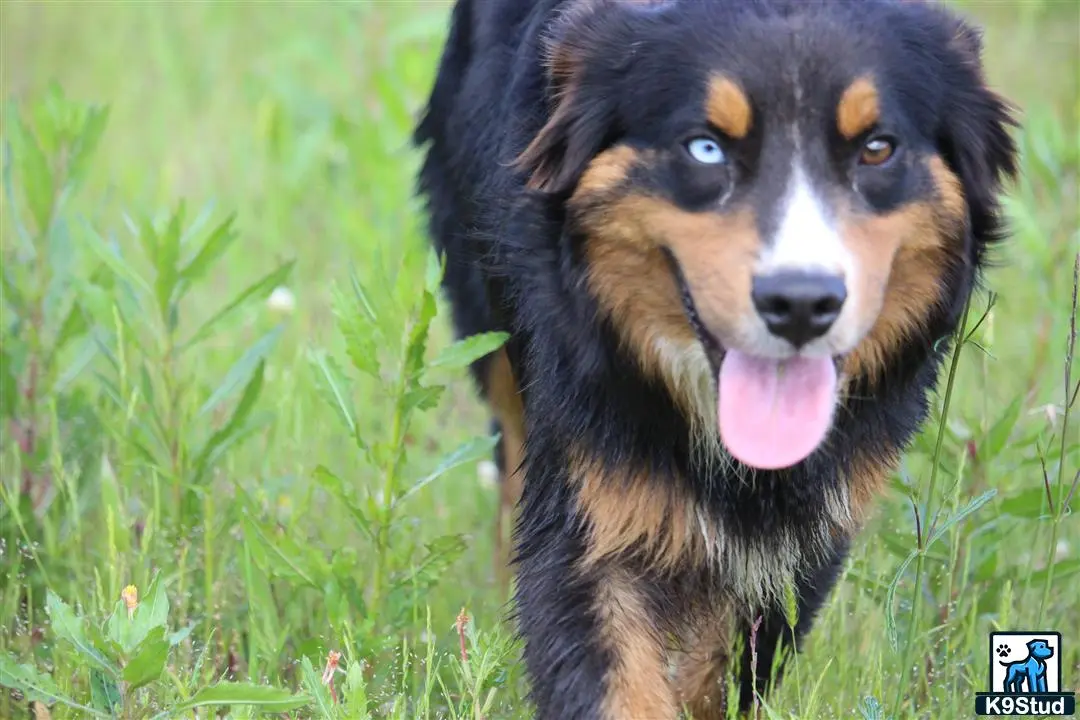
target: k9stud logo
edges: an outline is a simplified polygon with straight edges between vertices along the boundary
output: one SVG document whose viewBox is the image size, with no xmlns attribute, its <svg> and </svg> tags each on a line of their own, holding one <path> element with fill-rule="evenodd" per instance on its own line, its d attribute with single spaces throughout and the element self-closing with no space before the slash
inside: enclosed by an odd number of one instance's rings
<svg viewBox="0 0 1080 720">
<path fill-rule="evenodd" d="M 1075 715 L 1075 693 L 1061 691 L 1061 634 L 1053 631 L 1040 632 L 998 632 L 989 634 L 989 692 L 976 693 L 976 715 L 1022 715 L 1058 717 Z"/>
</svg>

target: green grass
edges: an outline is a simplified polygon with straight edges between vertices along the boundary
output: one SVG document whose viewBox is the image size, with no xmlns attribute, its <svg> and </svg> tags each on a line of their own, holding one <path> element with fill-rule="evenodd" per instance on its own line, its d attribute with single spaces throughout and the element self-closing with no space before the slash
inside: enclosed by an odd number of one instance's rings
<svg viewBox="0 0 1080 720">
<path fill-rule="evenodd" d="M 0 685 L 22 689 L 0 696 L 0 717 L 23 714 L 28 700 L 47 698 L 54 717 L 144 717 L 232 701 L 234 718 L 262 710 L 312 717 L 525 717 L 525 682 L 490 560 L 496 489 L 482 481 L 476 462 L 488 452 L 487 420 L 460 365 L 498 338 L 452 347 L 444 304 L 429 327 L 434 279 L 412 186 L 417 160 L 407 136 L 434 73 L 449 5 L 419 1 L 358 3 L 0 3 L 5 193 L 0 203 L 4 269 L 2 447 L 0 470 Z M 1080 529 L 1064 502 L 1080 462 L 1080 419 L 1065 420 L 1065 370 L 1077 229 L 1080 5 L 1035 1 L 962 3 L 961 8 L 986 25 L 989 78 L 1023 109 L 1024 178 L 1009 196 L 1015 232 L 988 279 L 997 301 L 978 296 L 970 313 L 971 336 L 958 357 L 947 423 L 929 422 L 855 548 L 843 579 L 783 687 L 768 701 L 774 717 L 958 718 L 973 715 L 974 692 L 984 689 L 987 631 L 1036 627 L 1063 631 L 1065 685 L 1080 686 Z M 104 132 L 70 178 L 72 150 L 98 127 Z M 330 651 L 343 653 L 333 695 L 319 676 Z M 189 347 L 190 337 L 254 283 L 254 291 Z M 293 293 L 292 311 L 265 301 L 277 284 Z M 130 619 L 120 593 L 131 583 L 143 597 Z M 189 264 L 206 241 L 224 254 Z M 456 619 L 464 607 L 465 664 Z M 68 100 L 49 95 L 56 79 Z M 106 103 L 107 118 L 85 108 Z"/>
</svg>

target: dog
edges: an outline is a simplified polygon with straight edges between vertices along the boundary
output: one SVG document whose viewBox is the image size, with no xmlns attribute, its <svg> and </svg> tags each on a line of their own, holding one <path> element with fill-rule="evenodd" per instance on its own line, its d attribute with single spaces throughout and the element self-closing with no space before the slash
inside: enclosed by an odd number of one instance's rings
<svg viewBox="0 0 1080 720">
<path fill-rule="evenodd" d="M 998 661 L 1007 668 L 1003 691 L 1007 693 L 1023 693 L 1025 681 L 1028 693 L 1047 693 L 1047 665 L 1046 660 L 1054 656 L 1053 650 L 1046 640 L 1036 639 L 1027 642 L 1028 654 L 1024 660 L 1011 662 Z"/>
<path fill-rule="evenodd" d="M 980 33 L 958 15 L 928 3 L 898 0 L 457 0 L 432 90 L 413 137 L 423 156 L 418 181 L 434 246 L 445 260 L 443 286 L 459 336 L 506 331 L 507 344 L 471 367 L 498 431 L 502 497 L 498 526 L 513 518 L 514 612 L 538 719 L 669 720 L 687 710 L 698 720 L 750 709 L 780 675 L 769 672 L 798 645 L 838 578 L 852 539 L 922 421 L 954 332 L 995 243 L 1006 237 L 999 197 L 1017 171 L 1013 107 L 983 77 Z"/>
</svg>

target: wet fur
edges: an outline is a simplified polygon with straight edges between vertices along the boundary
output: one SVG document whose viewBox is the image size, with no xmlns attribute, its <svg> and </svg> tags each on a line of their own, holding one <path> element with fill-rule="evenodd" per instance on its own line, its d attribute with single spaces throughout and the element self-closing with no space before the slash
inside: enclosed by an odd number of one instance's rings
<svg viewBox="0 0 1080 720">
<path fill-rule="evenodd" d="M 677 14 L 705 5 L 716 25 L 738 28 L 741 19 L 797 15 L 795 0 L 733 0 L 635 3 L 631 0 L 458 0 L 429 104 L 415 134 L 426 153 L 419 186 L 429 205 L 431 238 L 448 261 L 444 284 L 459 335 L 503 329 L 512 335 L 504 351 L 475 363 L 474 376 L 497 417 L 524 421 L 525 447 L 506 448 L 522 431 L 504 432 L 499 460 L 503 475 L 525 474 L 515 530 L 517 615 L 538 718 L 550 719 L 670 718 L 684 703 L 704 717 L 722 717 L 725 673 L 735 672 L 743 710 L 765 689 L 773 657 L 791 637 L 781 599 L 790 586 L 798 598 L 797 638 L 807 632 L 838 576 L 850 542 L 900 454 L 924 420 L 950 335 L 977 280 L 989 246 L 1003 235 L 997 199 L 1002 180 L 1016 171 L 1008 107 L 983 84 L 977 34 L 950 13 L 917 2 L 822 2 L 809 32 L 885 27 L 908 43 L 891 68 L 913 90 L 909 102 L 940 157 L 936 186 L 953 188 L 926 212 L 890 217 L 893 224 L 925 222 L 951 203 L 950 220 L 935 225 L 949 244 L 949 252 L 911 252 L 912 278 L 929 278 L 903 303 L 884 306 L 898 324 L 881 323 L 873 347 L 848 364 L 847 392 L 826 445 L 791 470 L 756 473 L 725 456 L 700 425 L 701 386 L 679 391 L 674 359 L 693 368 L 706 361 L 691 332 L 676 328 L 687 318 L 671 312 L 676 286 L 661 253 L 642 252 L 643 272 L 668 288 L 639 285 L 632 300 L 644 311 L 620 315 L 604 284 L 628 262 L 625 255 L 597 261 L 601 241 L 572 209 L 576 190 L 628 179 L 627 167 L 591 165 L 619 141 L 620 97 L 599 89 L 617 87 L 618 74 L 634 63 L 635 44 L 651 28 L 648 13 Z M 839 117 L 842 133 L 858 133 L 877 111 L 875 93 L 860 85 Z M 676 67 L 645 79 L 634 91 L 644 98 L 677 93 L 684 76 Z M 722 122 L 753 137 L 755 115 L 729 99 Z M 657 325 L 666 324 L 686 345 L 645 348 Z M 757 687 L 752 687 L 748 637 L 756 619 Z M 738 89 L 717 78 L 716 92 L 737 98 Z M 732 642 L 742 645 L 741 659 L 729 661 Z M 507 381 L 515 382 L 521 398 L 507 398 Z"/>
</svg>

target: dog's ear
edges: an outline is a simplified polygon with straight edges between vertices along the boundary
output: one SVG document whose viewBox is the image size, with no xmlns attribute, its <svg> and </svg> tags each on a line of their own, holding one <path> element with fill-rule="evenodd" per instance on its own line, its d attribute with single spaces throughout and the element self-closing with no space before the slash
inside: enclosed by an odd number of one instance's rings
<svg viewBox="0 0 1080 720">
<path fill-rule="evenodd" d="M 563 193 L 574 187 L 590 161 L 610 140 L 616 124 L 618 107 L 617 82 L 626 72 L 633 59 L 634 22 L 644 12 L 651 12 L 670 4 L 670 0 L 578 0 L 554 22 L 546 41 L 546 64 L 550 112 L 543 126 L 517 159 L 516 166 L 528 175 L 527 188 L 548 193 Z"/>
<path fill-rule="evenodd" d="M 961 19 L 950 15 L 948 21 L 952 34 L 946 49 L 946 89 L 938 142 L 943 157 L 960 179 L 969 208 L 969 219 L 972 235 L 980 247 L 997 239 L 1001 229 L 998 197 L 1004 183 L 1015 179 L 1018 171 L 1018 150 L 1009 130 L 1018 126 L 1013 107 L 1002 97 L 988 87 L 981 60 L 982 44 L 980 32 Z"/>
</svg>

